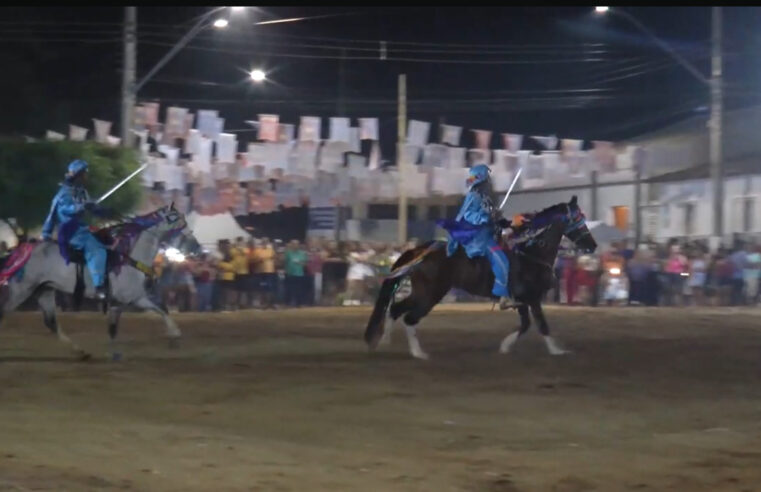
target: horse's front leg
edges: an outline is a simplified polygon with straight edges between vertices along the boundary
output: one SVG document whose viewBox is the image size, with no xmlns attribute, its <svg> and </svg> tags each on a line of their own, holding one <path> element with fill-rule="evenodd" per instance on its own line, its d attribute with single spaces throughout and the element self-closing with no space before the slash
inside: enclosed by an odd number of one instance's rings
<svg viewBox="0 0 761 492">
<path fill-rule="evenodd" d="M 505 337 L 500 345 L 499 353 L 508 353 L 519 337 L 526 333 L 531 326 L 531 322 L 529 314 L 529 308 L 524 303 L 518 307 L 518 310 L 521 324 L 519 329 L 511 333 Z"/>
<path fill-rule="evenodd" d="M 118 350 L 117 343 L 118 329 L 120 317 L 123 309 L 119 306 L 110 306 L 108 313 L 108 329 L 109 337 L 110 357 L 115 361 L 121 360 L 122 356 L 121 352 Z"/>
<path fill-rule="evenodd" d="M 158 306 L 147 297 L 143 297 L 132 303 L 137 307 L 146 310 L 152 311 L 162 316 L 166 329 L 165 333 L 169 340 L 170 347 L 175 348 L 179 346 L 179 339 L 181 335 L 181 332 L 174 321 L 171 318 L 168 313 Z"/>
<path fill-rule="evenodd" d="M 540 302 L 538 301 L 530 305 L 532 315 L 537 323 L 540 331 L 544 339 L 548 352 L 552 355 L 561 355 L 570 353 L 571 352 L 563 348 L 557 342 L 550 334 L 549 327 L 546 321 Z"/>
</svg>

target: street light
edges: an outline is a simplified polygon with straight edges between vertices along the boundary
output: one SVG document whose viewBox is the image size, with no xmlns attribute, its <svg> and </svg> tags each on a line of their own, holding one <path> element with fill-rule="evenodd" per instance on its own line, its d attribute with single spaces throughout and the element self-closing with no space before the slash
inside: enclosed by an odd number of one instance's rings
<svg viewBox="0 0 761 492">
<path fill-rule="evenodd" d="M 215 20 L 213 24 L 214 27 L 220 29 L 226 28 L 228 26 L 229 22 L 227 19 L 223 18 L 218 18 L 220 19 Z"/>
<path fill-rule="evenodd" d="M 243 7 L 240 6 L 236 7 L 231 7 L 231 11 L 234 12 L 240 12 L 244 11 L 246 7 Z"/>
<path fill-rule="evenodd" d="M 595 8 L 595 12 L 599 14 L 603 14 L 609 11 L 609 7 L 605 6 L 596 6 Z"/>
<path fill-rule="evenodd" d="M 253 81 L 258 83 L 263 82 L 266 78 L 266 74 L 263 70 L 259 69 L 254 69 L 250 71 L 250 77 Z"/>
</svg>

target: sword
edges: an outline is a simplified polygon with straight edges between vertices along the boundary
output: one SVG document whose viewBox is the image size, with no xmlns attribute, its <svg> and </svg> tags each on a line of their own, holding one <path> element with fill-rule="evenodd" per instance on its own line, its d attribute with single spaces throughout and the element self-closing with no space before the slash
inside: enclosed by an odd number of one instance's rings
<svg viewBox="0 0 761 492">
<path fill-rule="evenodd" d="M 99 204 L 115 192 L 126 183 L 135 176 L 147 168 L 148 164 L 145 163 L 132 173 L 117 184 L 99 198 L 95 203 Z"/>
<path fill-rule="evenodd" d="M 522 172 L 522 167 L 521 169 L 520 167 L 515 176 L 500 205 L 499 210 L 502 210 L 506 203 L 508 198 L 517 182 L 517 181 L 520 176 Z"/>
</svg>

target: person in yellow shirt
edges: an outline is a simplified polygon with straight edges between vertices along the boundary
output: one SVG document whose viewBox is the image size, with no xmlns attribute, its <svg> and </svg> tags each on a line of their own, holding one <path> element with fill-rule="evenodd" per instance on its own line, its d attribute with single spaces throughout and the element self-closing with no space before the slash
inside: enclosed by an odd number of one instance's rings
<svg viewBox="0 0 761 492">
<path fill-rule="evenodd" d="M 264 238 L 259 245 L 255 247 L 251 255 L 253 269 L 257 280 L 261 297 L 261 305 L 265 308 L 275 308 L 274 302 L 277 289 L 277 281 L 278 279 L 275 267 L 275 251 L 268 238 Z"/>
<path fill-rule="evenodd" d="M 231 249 L 232 260 L 235 277 L 236 304 L 240 309 L 248 306 L 247 286 L 249 270 L 248 265 L 248 257 L 246 245 L 242 237 L 237 237 L 235 245 Z"/>
<path fill-rule="evenodd" d="M 220 290 L 220 307 L 224 310 L 230 309 L 234 304 L 234 300 L 235 292 L 234 288 L 235 270 L 232 256 L 230 243 L 226 239 L 219 242 L 219 250 L 221 257 L 217 264 L 218 268 L 218 283 Z"/>
</svg>

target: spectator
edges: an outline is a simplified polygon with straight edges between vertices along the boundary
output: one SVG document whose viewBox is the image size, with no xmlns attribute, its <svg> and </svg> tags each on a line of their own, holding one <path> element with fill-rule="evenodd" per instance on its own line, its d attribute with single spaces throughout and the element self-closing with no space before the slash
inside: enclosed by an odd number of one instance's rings
<svg viewBox="0 0 761 492">
<path fill-rule="evenodd" d="M 195 264 L 193 269 L 193 273 L 196 286 L 198 306 L 198 310 L 202 312 L 212 311 L 212 297 L 215 277 L 216 273 L 209 255 L 204 253 Z"/>
<path fill-rule="evenodd" d="M 744 271 L 746 267 L 747 259 L 747 255 L 744 246 L 741 242 L 737 243 L 735 252 L 729 256 L 729 261 L 732 267 L 730 305 L 736 306 L 744 304 L 744 299 L 743 292 L 745 283 L 744 280 Z"/>
<path fill-rule="evenodd" d="M 264 238 L 261 242 L 259 246 L 255 248 L 253 255 L 254 267 L 255 274 L 258 280 L 259 292 L 261 297 L 260 302 L 261 306 L 265 309 L 270 308 L 275 308 L 275 298 L 277 290 L 277 275 L 275 267 L 275 252 L 273 247 L 268 238 Z"/>
<path fill-rule="evenodd" d="M 306 279 L 305 272 L 308 257 L 306 251 L 302 248 L 298 240 L 292 240 L 288 245 L 284 255 L 285 285 L 285 304 L 290 306 L 292 305 L 298 307 L 305 303 L 305 294 L 306 287 L 305 283 Z"/>
<path fill-rule="evenodd" d="M 682 253 L 679 244 L 674 244 L 666 261 L 665 271 L 666 275 L 666 305 L 670 306 L 683 305 L 683 291 L 684 285 L 683 281 L 684 277 L 683 274 L 687 272 L 687 258 Z"/>
<path fill-rule="evenodd" d="M 700 306 L 705 304 L 705 298 L 707 274 L 706 273 L 708 267 L 705 260 L 705 256 L 702 251 L 698 251 L 691 255 L 689 266 L 689 273 L 688 286 L 690 290 L 692 299 L 692 304 Z"/>
<path fill-rule="evenodd" d="M 629 281 L 629 289 L 628 304 L 645 304 L 645 292 L 647 276 L 651 268 L 649 260 L 649 256 L 647 251 L 647 247 L 643 245 L 644 247 L 639 248 L 634 255 L 632 259 L 628 262 L 627 273 Z"/>
<path fill-rule="evenodd" d="M 243 237 L 237 237 L 234 247 L 231 248 L 231 254 L 235 278 L 235 300 L 234 302 L 235 306 L 242 309 L 250 306 L 250 300 L 248 297 L 249 272 L 248 261 L 248 251 L 245 243 Z"/>
<path fill-rule="evenodd" d="M 235 303 L 236 299 L 235 290 L 235 267 L 233 262 L 233 258 L 229 241 L 225 240 L 220 243 L 220 253 L 222 257 L 218 264 L 218 275 L 217 280 L 219 288 L 219 294 L 220 308 L 223 310 L 231 310 L 235 309 Z"/>
<path fill-rule="evenodd" d="M 756 305 L 759 292 L 759 277 L 761 274 L 761 255 L 757 246 L 749 244 L 746 251 L 747 252 L 745 267 L 743 271 L 745 294 L 745 302 L 749 305 Z"/>
<path fill-rule="evenodd" d="M 307 267 L 307 304 L 312 305 L 320 305 L 322 298 L 323 275 L 322 271 L 324 262 L 327 257 L 327 253 L 320 247 L 319 239 L 313 238 L 310 242 Z"/>
</svg>

